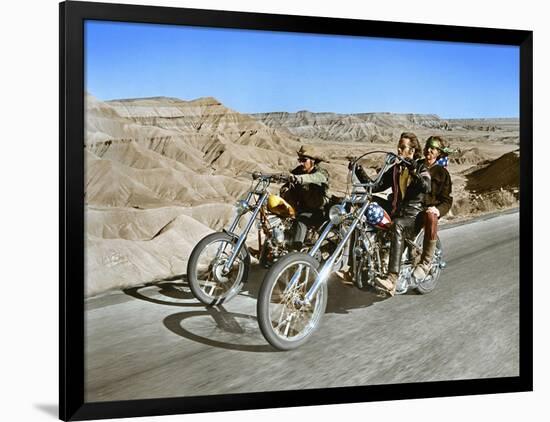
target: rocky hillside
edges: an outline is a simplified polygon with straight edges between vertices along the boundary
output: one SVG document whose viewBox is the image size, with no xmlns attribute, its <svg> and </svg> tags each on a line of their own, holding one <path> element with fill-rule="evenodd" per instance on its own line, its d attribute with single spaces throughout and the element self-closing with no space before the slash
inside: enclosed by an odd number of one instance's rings
<svg viewBox="0 0 550 422">
<path fill-rule="evenodd" d="M 519 126 L 519 119 L 455 119 L 445 120 L 436 115 L 430 114 L 363 113 L 355 114 L 317 113 L 306 111 L 300 111 L 295 113 L 280 112 L 251 114 L 252 117 L 272 128 L 281 129 L 286 129 L 293 134 L 304 139 L 345 143 L 350 142 L 395 142 L 400 133 L 407 131 L 412 131 L 422 138 L 437 134 L 441 135 L 450 140 L 461 142 L 470 140 L 481 141 L 485 140 L 497 142 L 518 142 Z"/>
<path fill-rule="evenodd" d="M 212 97 L 188 101 L 166 98 L 133 99 L 103 102 L 88 94 L 86 98 L 85 182 L 87 245 L 87 294 L 93 294 L 114 286 L 124 286 L 183 273 L 191 249 L 207 232 L 225 227 L 233 212 L 232 203 L 250 188 L 252 171 L 279 172 L 296 164 L 295 155 L 300 145 L 297 138 L 285 129 L 273 129 L 248 116 L 229 109 Z"/>
</svg>

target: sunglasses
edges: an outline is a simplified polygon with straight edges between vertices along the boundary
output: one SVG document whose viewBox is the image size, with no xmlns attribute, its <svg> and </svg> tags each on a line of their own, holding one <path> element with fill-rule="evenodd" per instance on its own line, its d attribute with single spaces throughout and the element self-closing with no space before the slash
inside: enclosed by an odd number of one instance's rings
<svg viewBox="0 0 550 422">
<path fill-rule="evenodd" d="M 299 157 L 298 160 L 298 162 L 302 163 L 305 162 L 311 158 L 308 157 Z"/>
</svg>

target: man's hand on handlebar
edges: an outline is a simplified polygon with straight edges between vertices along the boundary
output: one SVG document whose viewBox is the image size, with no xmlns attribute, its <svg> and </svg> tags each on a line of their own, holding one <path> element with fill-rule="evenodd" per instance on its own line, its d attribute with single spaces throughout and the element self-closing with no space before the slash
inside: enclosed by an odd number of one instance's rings
<svg viewBox="0 0 550 422">
<path fill-rule="evenodd" d="M 412 161 L 404 158 L 398 155 L 392 153 L 393 157 L 394 155 L 395 163 L 397 164 L 407 168 L 412 169 L 414 168 L 414 165 Z"/>
<path fill-rule="evenodd" d="M 271 178 L 274 182 L 283 183 L 293 183 L 296 181 L 296 177 L 294 175 L 285 173 L 278 173 L 280 174 L 275 174 L 271 176 Z"/>
</svg>

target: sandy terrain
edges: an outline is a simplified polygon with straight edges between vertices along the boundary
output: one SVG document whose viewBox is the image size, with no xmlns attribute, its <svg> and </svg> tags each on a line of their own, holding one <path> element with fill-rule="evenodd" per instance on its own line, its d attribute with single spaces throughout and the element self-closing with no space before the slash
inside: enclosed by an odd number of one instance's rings
<svg viewBox="0 0 550 422">
<path fill-rule="evenodd" d="M 332 192 L 341 196 L 346 190 L 347 158 L 373 149 L 394 150 L 399 133 L 413 130 L 423 142 L 428 136 L 438 134 L 449 140 L 456 153 L 452 155 L 449 170 L 453 179 L 454 206 L 445 221 L 469 218 L 480 213 L 517 206 L 519 179 L 519 124 L 517 119 L 443 120 L 434 115 L 371 113 L 350 115 L 305 112 L 246 115 L 230 109 L 211 97 L 188 101 L 165 97 L 102 102 L 88 94 L 86 100 L 85 176 L 86 214 L 86 295 L 92 296 L 113 288 L 126 287 L 177 276 L 185 272 L 188 255 L 196 243 L 207 233 L 225 226 L 233 214 L 233 202 L 250 188 L 252 171 L 283 172 L 296 166 L 296 150 L 304 143 L 314 143 L 330 162 L 325 165 L 330 172 Z"/>
</svg>

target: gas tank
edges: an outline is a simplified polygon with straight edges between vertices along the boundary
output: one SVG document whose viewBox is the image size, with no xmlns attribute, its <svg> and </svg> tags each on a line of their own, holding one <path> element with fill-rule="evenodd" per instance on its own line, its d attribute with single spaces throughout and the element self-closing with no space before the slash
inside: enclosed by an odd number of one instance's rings
<svg viewBox="0 0 550 422">
<path fill-rule="evenodd" d="M 277 195 L 270 194 L 267 201 L 267 207 L 270 212 L 283 218 L 295 217 L 296 213 L 295 209 L 286 201 L 281 197 Z"/>
<path fill-rule="evenodd" d="M 368 206 L 365 214 L 367 223 L 375 227 L 385 230 L 389 229 L 391 223 L 391 219 L 389 215 L 379 204 L 375 202 L 371 202 Z"/>
</svg>

